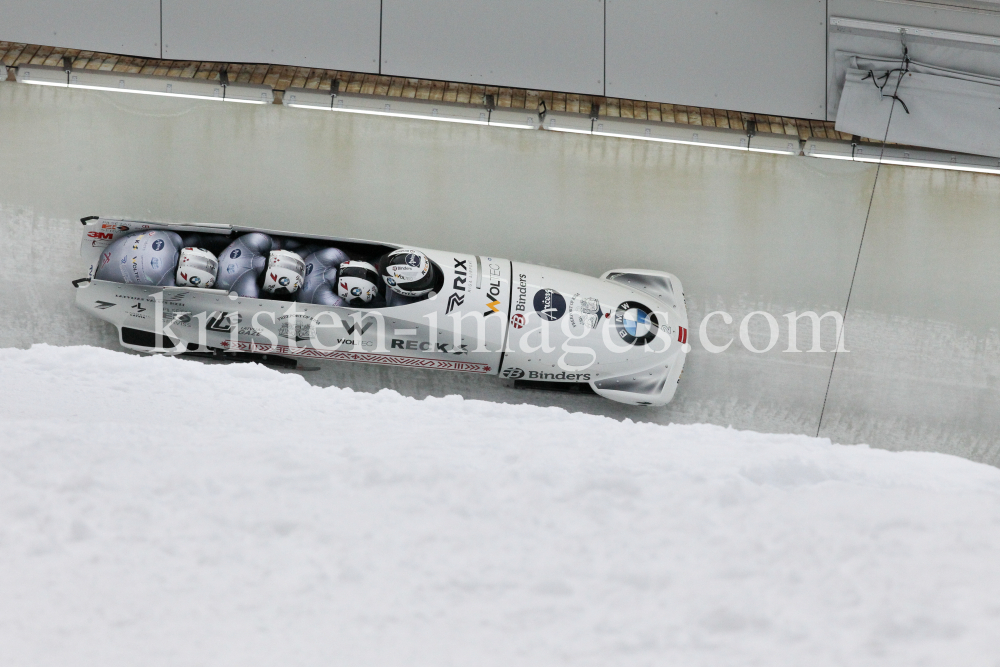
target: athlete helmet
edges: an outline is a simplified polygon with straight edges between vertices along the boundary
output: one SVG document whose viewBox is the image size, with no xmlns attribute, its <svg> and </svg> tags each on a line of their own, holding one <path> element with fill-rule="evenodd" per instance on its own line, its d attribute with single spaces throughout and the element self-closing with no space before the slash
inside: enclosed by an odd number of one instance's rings
<svg viewBox="0 0 1000 667">
<path fill-rule="evenodd" d="M 351 305 L 367 304 L 378 294 L 378 274 L 373 265 L 362 261 L 345 261 L 340 264 L 337 274 L 337 294 Z"/>
<path fill-rule="evenodd" d="M 263 286 L 264 291 L 273 294 L 293 294 L 302 286 L 304 278 L 305 264 L 303 260 L 297 253 L 284 250 L 272 250 L 269 254 Z"/>
<path fill-rule="evenodd" d="M 206 249 L 191 247 L 185 247 L 181 251 L 175 278 L 176 286 L 187 286 L 199 288 L 212 288 L 216 282 L 218 267 L 218 261 L 215 255 Z"/>
<path fill-rule="evenodd" d="M 437 279 L 437 272 L 431 260 L 421 251 L 410 249 L 401 249 L 392 252 L 382 258 L 381 275 L 385 283 L 399 295 L 410 297 L 420 297 L 429 293 L 433 288 Z"/>
</svg>

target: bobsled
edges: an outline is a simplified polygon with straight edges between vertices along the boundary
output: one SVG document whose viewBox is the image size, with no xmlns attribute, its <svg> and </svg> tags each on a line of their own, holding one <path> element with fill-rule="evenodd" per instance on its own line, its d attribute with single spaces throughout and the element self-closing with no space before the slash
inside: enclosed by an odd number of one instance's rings
<svg viewBox="0 0 1000 667">
<path fill-rule="evenodd" d="M 582 392 L 633 405 L 663 406 L 674 398 L 688 350 L 688 322 L 681 282 L 675 275 L 663 271 L 627 268 L 611 270 L 595 277 L 495 257 L 344 238 L 289 233 L 256 228 L 195 223 L 173 224 L 91 217 L 85 219 L 81 252 L 87 276 L 74 281 L 77 307 L 117 328 L 121 346 L 136 351 L 169 355 L 211 354 L 225 358 L 332 360 L 494 375 L 517 387 Z M 386 257 L 423 257 L 422 291 L 402 295 L 385 269 Z M 337 297 L 337 288 L 347 288 L 347 275 L 375 276 L 365 302 Z"/>
</svg>

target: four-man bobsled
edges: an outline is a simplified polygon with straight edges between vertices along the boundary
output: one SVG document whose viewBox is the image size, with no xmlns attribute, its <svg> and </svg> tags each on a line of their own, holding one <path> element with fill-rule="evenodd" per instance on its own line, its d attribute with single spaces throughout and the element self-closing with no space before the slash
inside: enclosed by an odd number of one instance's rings
<svg viewBox="0 0 1000 667">
<path fill-rule="evenodd" d="M 688 323 L 681 283 L 672 273 L 634 269 L 610 270 L 598 278 L 498 258 L 356 240 L 202 224 L 165 224 L 90 217 L 86 222 L 81 253 L 89 273 L 77 283 L 76 304 L 85 311 L 118 327 L 121 345 L 139 351 L 169 354 L 210 351 L 346 361 L 491 374 L 531 387 L 584 387 L 611 400 L 640 405 L 664 405 L 673 398 L 686 356 Z"/>
</svg>

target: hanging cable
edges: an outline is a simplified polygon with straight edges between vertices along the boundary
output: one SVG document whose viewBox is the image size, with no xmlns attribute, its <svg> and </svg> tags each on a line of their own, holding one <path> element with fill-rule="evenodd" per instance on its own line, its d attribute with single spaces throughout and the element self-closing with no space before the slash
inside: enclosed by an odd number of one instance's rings
<svg viewBox="0 0 1000 667">
<path fill-rule="evenodd" d="M 817 427 L 816 438 L 820 435 L 822 425 L 838 354 L 846 328 L 847 317 L 868 224 L 871 212 L 884 152 L 887 142 L 893 111 L 897 100 L 906 111 L 906 106 L 897 95 L 902 78 L 902 72 L 908 71 L 909 62 L 907 46 L 902 43 L 903 57 L 900 68 L 891 71 L 901 71 L 892 94 L 885 96 L 893 99 L 893 103 L 889 113 L 886 129 L 882 141 L 871 193 L 860 240 L 858 250 L 843 314 L 843 325 L 840 330 L 834 351 L 834 355 Z M 874 80 L 874 74 L 870 72 Z"/>
</svg>

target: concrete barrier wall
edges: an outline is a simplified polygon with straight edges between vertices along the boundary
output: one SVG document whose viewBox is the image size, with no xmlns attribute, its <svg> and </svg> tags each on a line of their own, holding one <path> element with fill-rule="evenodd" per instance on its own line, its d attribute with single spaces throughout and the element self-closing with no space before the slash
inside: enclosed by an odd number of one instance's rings
<svg viewBox="0 0 1000 667">
<path fill-rule="evenodd" d="M 33 343 L 115 345 L 113 331 L 75 309 L 69 281 L 81 273 L 76 261 L 81 216 L 95 214 L 157 220 L 252 224 L 293 231 L 313 231 L 503 256 L 591 274 L 619 267 L 666 268 L 682 278 L 688 299 L 694 346 L 674 404 L 662 409 L 632 408 L 589 397 L 509 389 L 495 378 L 329 362 L 305 378 L 370 391 L 389 386 L 412 396 L 460 393 L 468 397 L 541 404 L 641 420 L 715 423 L 765 431 L 817 433 L 833 362 L 833 327 L 823 325 L 822 352 L 788 353 L 786 313 L 844 311 L 876 173 L 876 166 L 593 137 L 260 107 L 34 87 L 0 83 L 0 107 L 5 110 L 0 141 L 0 227 L 5 241 L 0 252 L 0 346 L 26 346 Z M 1000 339 L 998 335 L 1000 178 L 883 166 L 880 173 L 846 324 L 845 353 L 838 354 L 821 433 L 842 442 L 945 451 L 1000 464 L 996 441 Z M 757 355 L 740 342 L 739 322 L 752 311 L 769 312 L 779 325 L 779 340 L 772 350 Z M 716 315 L 705 328 L 711 344 L 734 343 L 722 354 L 709 353 L 698 338 L 699 323 L 713 310 L 731 313 L 732 325 Z M 764 316 L 757 315 L 746 332 L 753 347 L 766 348 L 770 334 Z M 800 323 L 797 348 L 809 349 L 812 329 Z"/>
</svg>

